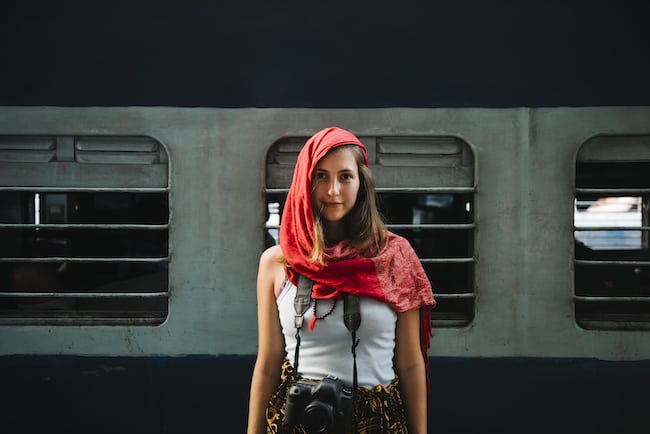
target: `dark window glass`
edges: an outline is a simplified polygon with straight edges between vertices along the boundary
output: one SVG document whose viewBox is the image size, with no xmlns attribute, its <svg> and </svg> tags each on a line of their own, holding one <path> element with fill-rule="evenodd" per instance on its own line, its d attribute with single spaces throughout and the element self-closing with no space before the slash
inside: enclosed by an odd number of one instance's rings
<svg viewBox="0 0 650 434">
<path fill-rule="evenodd" d="M 0 283 L 0 322 L 14 324 L 149 324 L 162 322 L 167 317 L 169 253 L 169 192 L 167 186 L 166 153 L 160 144 L 149 138 L 127 137 L 0 137 L 0 169 L 12 173 L 12 177 L 0 177 Z M 17 152 L 31 152 L 45 145 L 50 153 L 44 161 L 34 162 L 32 158 L 13 156 Z"/>
</svg>

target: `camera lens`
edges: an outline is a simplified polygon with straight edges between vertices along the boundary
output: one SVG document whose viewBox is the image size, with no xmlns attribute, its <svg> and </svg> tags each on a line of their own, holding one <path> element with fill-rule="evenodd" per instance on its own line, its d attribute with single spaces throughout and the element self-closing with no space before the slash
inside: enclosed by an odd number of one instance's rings
<svg viewBox="0 0 650 434">
<path fill-rule="evenodd" d="M 325 433 L 333 426 L 334 420 L 334 412 L 333 407 L 329 404 L 318 401 L 314 401 L 305 408 L 303 423 L 305 430 L 309 433 Z"/>
<path fill-rule="evenodd" d="M 302 413 L 309 399 L 311 391 L 311 386 L 306 385 L 299 383 L 297 383 L 289 388 L 286 399 L 286 404 L 284 422 L 288 425 L 295 425 L 299 423 L 301 418 Z"/>
</svg>

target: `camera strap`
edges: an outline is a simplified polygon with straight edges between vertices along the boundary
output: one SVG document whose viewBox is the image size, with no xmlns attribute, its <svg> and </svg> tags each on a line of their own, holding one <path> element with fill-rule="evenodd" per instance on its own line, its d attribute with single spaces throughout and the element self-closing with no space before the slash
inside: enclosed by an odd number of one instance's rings
<svg viewBox="0 0 650 434">
<path fill-rule="evenodd" d="M 299 361 L 300 335 L 300 331 L 304 322 L 304 315 L 309 308 L 311 301 L 311 291 L 313 284 L 312 280 L 300 274 L 295 298 L 294 300 L 295 320 L 296 336 L 295 334 L 296 344 L 294 359 L 294 372 L 296 376 L 298 375 Z"/>
<path fill-rule="evenodd" d="M 311 303 L 311 293 L 313 281 L 300 273 L 297 288 L 296 295 L 294 300 L 295 320 L 296 336 L 295 334 L 296 344 L 294 362 L 294 373 L 298 377 L 300 337 L 300 333 L 304 322 L 304 316 L 308 309 Z M 356 349 L 360 340 L 355 336 L 361 322 L 360 303 L 360 297 L 347 293 L 343 293 L 344 305 L 344 322 L 352 337 L 353 375 L 353 394 L 358 386 L 358 381 L 356 357 Z"/>
<path fill-rule="evenodd" d="M 358 379 L 356 357 L 356 348 L 358 345 L 360 340 L 355 336 L 361 322 L 360 303 L 360 297 L 348 293 L 344 293 L 344 321 L 346 328 L 350 331 L 352 339 L 352 345 L 351 350 L 353 358 L 353 393 L 355 395 L 358 384 Z"/>
</svg>

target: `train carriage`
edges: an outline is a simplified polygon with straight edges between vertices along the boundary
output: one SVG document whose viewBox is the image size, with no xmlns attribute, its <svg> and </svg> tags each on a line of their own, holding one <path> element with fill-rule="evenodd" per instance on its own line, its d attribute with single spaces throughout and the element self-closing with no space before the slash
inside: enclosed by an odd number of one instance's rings
<svg viewBox="0 0 650 434">
<path fill-rule="evenodd" d="M 134 433 L 241 432 L 245 430 L 249 389 L 257 342 L 255 286 L 259 254 L 277 240 L 282 210 L 298 148 L 316 131 L 334 125 L 351 130 L 367 145 L 381 209 L 390 229 L 410 239 L 433 285 L 438 304 L 432 316 L 433 338 L 429 352 L 432 386 L 428 401 L 430 433 L 646 433 L 650 384 L 650 102 L 647 5 L 606 1 L 450 2 L 225 2 L 144 0 L 136 2 L 5 2 L 0 19 L 2 66 L 0 70 L 0 384 L 4 393 L 0 432 Z"/>
<path fill-rule="evenodd" d="M 2 277 L 0 346 L 6 381 L 12 391 L 8 419 L 11 426 L 41 427 L 60 426 L 73 431 L 101 421 L 108 430 L 143 432 L 159 432 L 216 427 L 241 432 L 256 345 L 255 272 L 259 253 L 276 239 L 283 200 L 299 145 L 323 125 L 339 125 L 354 131 L 368 147 L 382 210 L 391 229 L 410 238 L 432 282 L 439 304 L 433 314 L 431 421 L 448 432 L 473 432 L 498 417 L 500 430 L 518 430 L 543 413 L 555 415 L 538 421 L 534 433 L 553 429 L 559 420 L 573 431 L 601 431 L 641 425 L 649 377 L 648 220 L 649 108 L 638 107 L 519 109 L 366 109 L 6 108 L 0 116 L 0 196 L 2 200 Z M 610 223 L 587 227 L 574 219 L 608 198 L 634 198 L 636 204 L 616 214 L 637 216 L 629 225 L 613 229 L 637 237 L 634 245 L 598 244 L 579 235 L 611 233 Z M 604 421 L 583 416 L 603 407 L 615 417 Z M 35 410 L 43 417 L 28 417 Z"/>
</svg>

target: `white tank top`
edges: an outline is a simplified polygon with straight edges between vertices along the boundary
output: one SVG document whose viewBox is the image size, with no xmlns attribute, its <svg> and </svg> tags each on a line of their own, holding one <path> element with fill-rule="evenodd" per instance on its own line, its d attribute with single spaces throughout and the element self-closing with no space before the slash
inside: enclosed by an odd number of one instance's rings
<svg viewBox="0 0 650 434">
<path fill-rule="evenodd" d="M 331 314 L 324 319 L 317 321 L 314 331 L 310 332 L 307 326 L 309 320 L 313 315 L 313 301 L 304 317 L 304 324 L 300 332 L 301 342 L 299 353 L 299 372 L 305 378 L 321 379 L 328 375 L 335 375 L 348 385 L 353 383 L 353 360 L 351 350 L 352 338 L 343 321 L 344 302 L 340 299 Z M 396 313 L 385 303 L 366 297 L 361 297 L 361 323 L 356 336 L 360 340 L 357 350 L 358 385 L 368 388 L 373 388 L 380 384 L 387 386 L 394 378 L 393 360 L 395 340 Z M 295 312 L 293 304 L 297 287 L 285 279 L 277 302 L 287 355 L 293 366 L 296 344 L 295 333 Z M 321 316 L 329 310 L 335 300 L 317 300 L 317 315 Z"/>
</svg>

